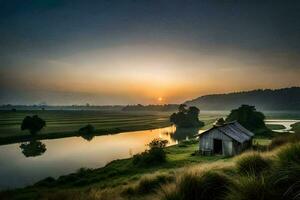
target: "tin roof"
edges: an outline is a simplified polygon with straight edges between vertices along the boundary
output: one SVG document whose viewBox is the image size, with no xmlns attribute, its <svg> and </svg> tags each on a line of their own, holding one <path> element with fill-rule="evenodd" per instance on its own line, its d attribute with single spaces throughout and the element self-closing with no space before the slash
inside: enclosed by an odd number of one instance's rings
<svg viewBox="0 0 300 200">
<path fill-rule="evenodd" d="M 240 143 L 244 143 L 246 141 L 250 140 L 254 135 L 255 134 L 245 128 L 240 124 L 236 121 L 228 123 L 221 125 L 216 125 L 210 129 L 204 132 L 199 135 L 200 137 L 204 134 L 209 134 L 209 132 L 215 129 L 217 129 L 224 134 Z"/>
</svg>

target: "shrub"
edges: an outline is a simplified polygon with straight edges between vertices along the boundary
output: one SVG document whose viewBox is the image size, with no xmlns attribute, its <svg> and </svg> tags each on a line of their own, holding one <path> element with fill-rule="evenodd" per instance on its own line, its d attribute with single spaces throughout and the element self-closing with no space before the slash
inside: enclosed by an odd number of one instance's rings
<svg viewBox="0 0 300 200">
<path fill-rule="evenodd" d="M 157 164 L 162 163 L 166 161 L 166 154 L 164 150 L 165 145 L 166 147 L 167 142 L 166 140 L 156 139 L 155 139 L 152 141 L 147 145 L 151 148 L 139 154 L 134 155 L 133 158 L 133 164 L 135 165 L 139 165 L 141 166 Z"/>
<path fill-rule="evenodd" d="M 133 164 L 141 166 L 152 165 L 153 165 L 165 162 L 166 160 L 166 155 L 165 151 L 161 148 L 152 148 L 154 149 L 146 150 L 146 151 L 139 154 L 134 155 L 133 158 Z"/>
<path fill-rule="evenodd" d="M 247 176 L 243 177 L 239 177 L 239 178 L 236 182 L 236 184 L 232 185 L 229 190 L 225 199 L 228 200 L 268 200 L 270 199 L 275 200 L 274 196 L 272 193 L 272 188 L 269 187 L 262 176 L 257 178 L 258 177 L 252 176 Z"/>
<path fill-rule="evenodd" d="M 259 175 L 265 170 L 270 168 L 270 161 L 267 160 L 262 157 L 258 154 L 253 154 L 251 155 L 246 155 L 239 158 L 236 164 L 237 170 L 239 173 L 244 175 L 246 174 Z"/>
<path fill-rule="evenodd" d="M 183 175 L 177 185 L 177 195 L 176 199 L 187 200 L 216 200 L 223 199 L 225 195 L 228 191 L 228 186 L 230 186 L 232 182 L 231 181 L 227 176 L 221 173 L 208 171 L 210 172 L 205 172 L 199 175 L 200 174 L 191 173 Z"/>
</svg>

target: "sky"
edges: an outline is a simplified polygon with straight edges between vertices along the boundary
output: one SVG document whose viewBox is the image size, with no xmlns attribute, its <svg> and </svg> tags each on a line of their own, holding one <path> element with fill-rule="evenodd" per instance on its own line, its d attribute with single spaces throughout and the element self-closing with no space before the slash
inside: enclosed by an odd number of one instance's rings
<svg viewBox="0 0 300 200">
<path fill-rule="evenodd" d="M 122 0 L 85 1 L 67 0 L 0 0 L 0 104 L 34 104 L 45 103 L 52 105 L 89 104 L 93 105 L 134 104 L 138 103 L 147 104 L 179 103 L 202 95 L 265 88 L 280 88 L 300 85 L 300 1 L 294 0 L 281 1 L 231 0 Z"/>
</svg>

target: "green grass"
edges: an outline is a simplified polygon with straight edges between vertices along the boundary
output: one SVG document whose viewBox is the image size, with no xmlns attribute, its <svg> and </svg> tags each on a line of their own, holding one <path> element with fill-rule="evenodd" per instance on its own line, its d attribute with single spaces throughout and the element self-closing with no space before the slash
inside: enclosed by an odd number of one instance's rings
<svg viewBox="0 0 300 200">
<path fill-rule="evenodd" d="M 3 144 L 17 142 L 28 139 L 30 135 L 28 131 L 21 131 L 20 128 L 21 123 L 24 118 L 29 115 L 37 115 L 46 121 L 46 127 L 41 130 L 37 135 L 37 139 L 46 139 L 59 138 L 73 136 L 78 134 L 78 129 L 88 124 L 92 124 L 96 128 L 95 134 L 98 135 L 132 131 L 143 130 L 170 126 L 168 113 L 153 112 L 152 114 L 139 112 L 140 113 L 115 111 L 58 111 L 19 111 L 15 112 L 7 111 L 0 111 L 0 144 Z"/>
<path fill-rule="evenodd" d="M 76 189 L 81 191 L 91 187 L 101 189 L 113 188 L 121 185 L 125 186 L 135 183 L 145 175 L 158 174 L 156 173 L 170 174 L 175 170 L 182 167 L 191 166 L 201 163 L 211 163 L 218 160 L 226 162 L 229 159 L 222 156 L 195 156 L 191 155 L 198 149 L 198 141 L 189 141 L 183 146 L 178 145 L 165 148 L 167 155 L 167 162 L 157 166 L 152 166 L 140 167 L 133 165 L 131 157 L 130 159 L 115 160 L 102 168 L 92 170 L 88 169 L 81 169 L 76 173 L 71 174 L 57 178 L 59 179 L 47 178 L 40 181 L 34 185 L 26 188 L 14 190 L 14 198 L 35 198 L 40 193 L 46 194 L 52 191 L 58 192 L 65 189 L 70 190 Z M 140 181 L 138 186 L 132 187 L 134 192 L 138 194 L 140 190 L 147 190 L 143 187 L 149 182 L 148 178 L 144 183 Z M 168 177 L 159 177 L 154 180 L 150 179 L 150 181 L 157 182 L 169 181 L 172 178 Z"/>
<path fill-rule="evenodd" d="M 269 128 L 271 130 L 280 130 L 285 129 L 285 126 L 278 124 L 266 124 L 267 128 Z"/>
<path fill-rule="evenodd" d="M 90 123 L 95 129 L 95 135 L 113 134 L 122 132 L 143 130 L 152 129 L 170 126 L 169 117 L 170 113 L 166 112 L 133 112 L 111 111 L 84 111 L 46 110 L 45 111 L 39 110 L 33 111 L 19 111 L 15 112 L 9 111 L 0 111 L 0 144 L 16 143 L 30 139 L 30 135 L 28 131 L 21 131 L 20 126 L 24 118 L 29 115 L 37 115 L 46 121 L 46 127 L 41 130 L 36 137 L 36 139 L 50 139 L 68 137 L 77 135 L 80 128 Z M 207 116 L 201 116 L 201 120 L 205 122 L 208 126 L 218 118 L 214 115 L 209 115 Z"/>
</svg>

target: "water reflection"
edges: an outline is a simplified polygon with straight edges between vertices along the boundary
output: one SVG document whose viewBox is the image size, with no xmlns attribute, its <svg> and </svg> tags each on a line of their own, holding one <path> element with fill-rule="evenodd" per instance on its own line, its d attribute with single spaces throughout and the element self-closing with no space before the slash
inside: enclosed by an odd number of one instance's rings
<svg viewBox="0 0 300 200">
<path fill-rule="evenodd" d="M 171 134 L 171 138 L 178 141 L 187 140 L 193 138 L 195 138 L 195 135 L 198 134 L 199 129 L 197 128 L 177 128 L 173 134 Z"/>
<path fill-rule="evenodd" d="M 12 144 L 0 146 L 0 189 L 4 188 L 26 186 L 49 176 L 56 177 L 65 174 L 71 173 L 83 167 L 90 168 L 97 168 L 105 165 L 113 160 L 127 158 L 143 151 L 147 148 L 147 144 L 156 138 L 160 138 L 164 140 L 168 140 L 168 146 L 177 144 L 177 141 L 193 137 L 197 132 L 197 130 L 178 130 L 173 126 L 150 130 L 126 132 L 118 134 L 97 136 L 89 135 L 84 135 L 88 137 L 73 137 L 40 141 L 34 140 L 20 144 Z"/>
<path fill-rule="evenodd" d="M 80 136 L 84 139 L 88 141 L 91 141 L 95 136 L 95 134 L 81 134 Z"/>
<path fill-rule="evenodd" d="M 39 156 L 45 153 L 47 149 L 46 150 L 46 145 L 40 141 L 36 140 L 31 140 L 31 141 L 23 143 L 20 145 L 20 149 L 21 149 L 24 156 L 27 157 L 34 157 Z"/>
</svg>

